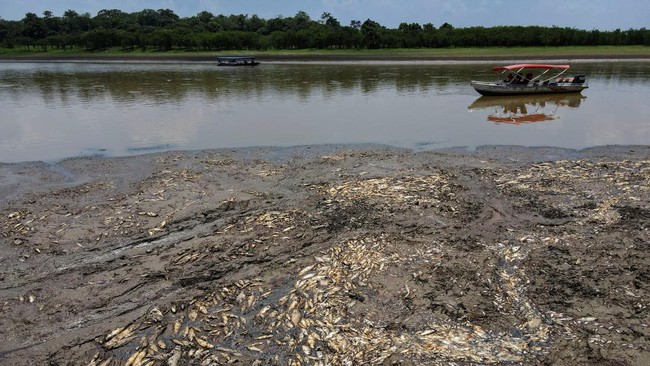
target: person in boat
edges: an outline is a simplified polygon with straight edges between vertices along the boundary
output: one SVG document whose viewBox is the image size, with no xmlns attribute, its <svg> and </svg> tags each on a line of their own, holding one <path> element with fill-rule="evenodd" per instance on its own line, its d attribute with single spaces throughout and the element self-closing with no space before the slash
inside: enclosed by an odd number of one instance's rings
<svg viewBox="0 0 650 366">
<path fill-rule="evenodd" d="M 511 73 L 509 73 L 504 81 L 506 83 L 511 83 L 513 79 L 513 74 Z"/>
<path fill-rule="evenodd" d="M 528 84 L 530 82 L 532 82 L 533 74 L 534 73 L 527 73 L 525 77 L 525 80 L 523 80 L 523 83 Z"/>
</svg>

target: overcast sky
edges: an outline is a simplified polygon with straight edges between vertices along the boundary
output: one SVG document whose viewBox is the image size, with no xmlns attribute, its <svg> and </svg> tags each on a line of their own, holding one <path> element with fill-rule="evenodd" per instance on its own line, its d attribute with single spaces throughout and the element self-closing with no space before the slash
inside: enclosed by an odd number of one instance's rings
<svg viewBox="0 0 650 366">
<path fill-rule="evenodd" d="M 301 10 L 306 12 L 314 19 L 319 19 L 323 12 L 329 12 L 344 25 L 349 25 L 350 21 L 371 19 L 389 28 L 395 28 L 402 22 L 433 23 L 436 27 L 446 22 L 456 27 L 505 25 L 533 25 L 570 27 L 589 30 L 594 29 L 605 30 L 650 27 L 650 0 L 0 0 L 0 18 L 7 20 L 20 20 L 29 12 L 42 16 L 43 11 L 50 10 L 57 16 L 61 16 L 65 10 L 71 9 L 81 13 L 89 12 L 93 17 L 101 9 L 119 9 L 128 13 L 149 9 L 171 9 L 181 17 L 190 17 L 204 10 L 216 14 L 255 14 L 266 19 L 281 16 L 292 16 Z"/>
</svg>

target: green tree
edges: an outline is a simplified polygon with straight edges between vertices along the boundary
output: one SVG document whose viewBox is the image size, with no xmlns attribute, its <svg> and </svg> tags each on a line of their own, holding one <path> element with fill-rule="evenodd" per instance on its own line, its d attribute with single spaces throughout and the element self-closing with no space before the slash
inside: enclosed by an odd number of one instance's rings
<svg viewBox="0 0 650 366">
<path fill-rule="evenodd" d="M 79 14 L 73 10 L 66 10 L 64 14 L 61 24 L 63 32 L 70 34 L 89 31 L 92 27 L 92 20 L 89 13 Z"/>
<path fill-rule="evenodd" d="M 312 21 L 307 13 L 303 11 L 299 11 L 293 18 L 294 22 L 294 30 L 298 30 L 307 29 L 311 26 Z"/>
<path fill-rule="evenodd" d="M 94 23 L 97 28 L 102 27 L 108 29 L 114 28 L 115 29 L 124 29 L 128 23 L 129 15 L 125 13 L 118 9 L 101 9 L 93 19 Z"/>
<path fill-rule="evenodd" d="M 145 9 L 138 13 L 137 18 L 138 24 L 144 27 L 160 27 L 163 23 L 161 16 L 158 12 L 152 9 Z"/>
<path fill-rule="evenodd" d="M 246 14 L 216 15 L 203 10 L 193 17 L 181 18 L 169 9 L 145 9 L 138 12 L 126 13 L 118 9 L 101 9 L 94 18 L 87 13 L 80 14 L 69 8 L 60 18 L 46 10 L 41 18 L 33 13 L 27 13 L 23 19 L 18 21 L 8 21 L 0 19 L 0 44 L 4 47 L 24 46 L 50 48 L 87 47 L 90 51 L 118 46 L 127 51 L 139 47 L 152 47 L 162 50 L 180 49 L 192 50 L 198 47 L 205 50 L 250 49 L 342 48 L 447 47 L 606 45 L 650 45 L 650 32 L 646 28 L 608 31 L 579 29 L 563 27 L 517 26 L 474 27 L 454 28 L 450 23 L 444 23 L 437 28 L 433 24 L 401 23 L 397 28 L 389 29 L 369 19 L 362 23 L 353 19 L 348 26 L 341 26 L 340 22 L 328 12 L 323 12 L 318 20 L 312 20 L 306 12 L 300 11 L 291 17 L 278 16 L 267 20 L 254 15 L 250 16 Z"/>
<path fill-rule="evenodd" d="M 293 21 L 293 19 L 289 20 L 280 16 L 280 17 L 273 18 L 268 20 L 267 23 L 267 30 L 270 34 L 276 32 L 283 32 L 288 30 L 291 28 L 291 24 Z"/>
<path fill-rule="evenodd" d="M 264 19 L 262 19 L 255 14 L 253 15 L 247 19 L 246 24 L 244 28 L 245 31 L 252 32 L 256 32 L 262 34 L 266 32 L 262 30 L 266 28 L 266 22 Z"/>
<path fill-rule="evenodd" d="M 18 35 L 17 27 L 15 26 L 16 22 L 11 22 L 0 19 L 0 46 L 9 48 L 13 48 L 16 43 L 16 39 Z"/>
<path fill-rule="evenodd" d="M 417 23 L 401 23 L 398 28 L 400 41 L 400 47 L 407 48 L 418 48 L 422 46 L 422 27 Z"/>
<path fill-rule="evenodd" d="M 230 31 L 237 30 L 238 28 L 236 17 L 231 15 L 232 16 L 227 17 L 223 15 L 218 15 L 214 21 L 213 22 L 216 26 L 216 30 L 223 31 Z"/>
<path fill-rule="evenodd" d="M 321 24 L 323 24 L 328 27 L 331 28 L 337 29 L 341 27 L 340 22 L 335 18 L 328 12 L 324 12 L 321 16 Z"/>
<path fill-rule="evenodd" d="M 47 10 L 43 12 L 43 19 L 46 30 L 47 35 L 52 35 L 57 34 L 60 30 L 60 19 L 54 16 L 52 12 L 48 10 Z"/>
<path fill-rule="evenodd" d="M 363 37 L 358 29 L 351 27 L 345 27 L 341 30 L 340 47 L 343 48 L 361 48 L 363 44 Z"/>
<path fill-rule="evenodd" d="M 173 10 L 167 9 L 160 9 L 156 11 L 159 15 L 159 19 L 160 25 L 161 26 L 165 28 L 171 28 L 175 26 L 180 18 L 179 17 L 179 16 L 174 13 Z"/>
<path fill-rule="evenodd" d="M 174 45 L 174 33 L 172 30 L 164 29 L 157 29 L 150 34 L 148 38 L 148 44 L 161 51 L 167 51 L 172 49 Z"/>
<path fill-rule="evenodd" d="M 34 13 L 26 13 L 26 14 L 22 21 L 23 23 L 23 35 L 34 40 L 39 40 L 45 38 L 47 33 L 45 25 L 45 22 Z"/>
<path fill-rule="evenodd" d="M 381 25 L 378 23 L 369 19 L 367 19 L 362 25 L 360 30 L 363 37 L 363 41 L 365 45 L 368 49 L 376 49 L 380 48 L 382 43 L 381 34 Z"/>
<path fill-rule="evenodd" d="M 196 17 L 201 23 L 207 24 L 213 20 L 214 19 L 214 15 L 210 12 L 206 11 L 201 11 L 203 12 L 198 13 Z"/>
<path fill-rule="evenodd" d="M 85 48 L 89 50 L 95 51 L 107 49 L 116 44 L 119 44 L 118 39 L 117 32 L 114 30 L 106 29 L 102 28 L 98 28 L 85 33 L 82 38 Z"/>
</svg>

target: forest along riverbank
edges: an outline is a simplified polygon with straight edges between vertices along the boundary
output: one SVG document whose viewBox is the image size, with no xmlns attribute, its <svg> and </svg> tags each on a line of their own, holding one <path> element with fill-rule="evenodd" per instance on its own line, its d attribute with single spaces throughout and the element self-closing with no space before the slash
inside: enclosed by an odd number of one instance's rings
<svg viewBox="0 0 650 366">
<path fill-rule="evenodd" d="M 581 151 L 486 146 L 473 153 L 457 150 L 423 152 L 378 148 L 329 148 L 257 149 L 154 154 L 125 158 L 73 158 L 51 165 L 43 163 L 0 164 L 0 326 L 0 363 L 16 365 L 38 364 L 145 365 L 160 361 L 171 365 L 236 363 L 245 364 L 416 364 L 441 362 L 600 365 L 642 365 L 650 363 L 648 328 L 650 212 L 650 147 L 634 146 L 589 149 Z"/>
<path fill-rule="evenodd" d="M 37 61 L 50 62 L 81 61 L 122 62 L 126 61 L 139 62 L 215 62 L 218 55 L 242 55 L 254 57 L 263 62 L 271 61 L 275 62 L 310 61 L 316 62 L 325 61 L 469 61 L 526 60 L 644 60 L 650 59 L 650 52 L 647 47 L 633 46 L 596 46 L 586 47 L 574 46 L 572 47 L 513 47 L 467 48 L 406 49 L 369 50 L 365 49 L 349 50 L 283 50 L 261 51 L 195 52 L 181 52 L 175 51 L 125 52 L 114 50 L 107 52 L 78 51 L 56 52 L 0 52 L 0 61 Z"/>
</svg>

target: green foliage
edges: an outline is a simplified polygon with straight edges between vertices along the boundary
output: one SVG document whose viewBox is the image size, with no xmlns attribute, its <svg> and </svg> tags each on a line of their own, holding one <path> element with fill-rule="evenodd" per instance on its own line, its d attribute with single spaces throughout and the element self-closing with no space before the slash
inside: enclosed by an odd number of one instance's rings
<svg viewBox="0 0 650 366">
<path fill-rule="evenodd" d="M 363 37 L 363 41 L 368 49 L 376 49 L 382 47 L 382 28 L 380 24 L 374 21 L 367 19 L 361 26 L 361 33 Z"/>
<path fill-rule="evenodd" d="M 203 10 L 193 17 L 181 18 L 169 9 L 147 9 L 133 13 L 126 13 L 118 9 L 102 9 L 94 17 L 87 13 L 80 14 L 73 10 L 68 10 L 61 16 L 57 16 L 50 11 L 44 11 L 42 17 L 28 12 L 21 21 L 8 21 L 0 18 L 0 46 L 11 49 L 15 47 L 49 49 L 83 49 L 94 51 L 118 47 L 125 51 L 132 51 L 136 49 L 164 51 L 176 50 L 193 51 L 249 50 L 348 49 L 446 48 L 591 46 L 600 45 L 650 45 L 650 31 L 645 28 L 613 31 L 583 30 L 573 28 L 529 26 L 508 26 L 456 28 L 445 22 L 437 28 L 432 24 L 402 23 L 395 29 L 387 28 L 368 18 L 364 23 L 354 19 L 349 26 L 343 26 L 330 12 L 324 12 L 318 20 L 311 19 L 307 13 L 301 11 L 292 17 L 261 18 L 256 15 L 216 15 Z"/>
</svg>

